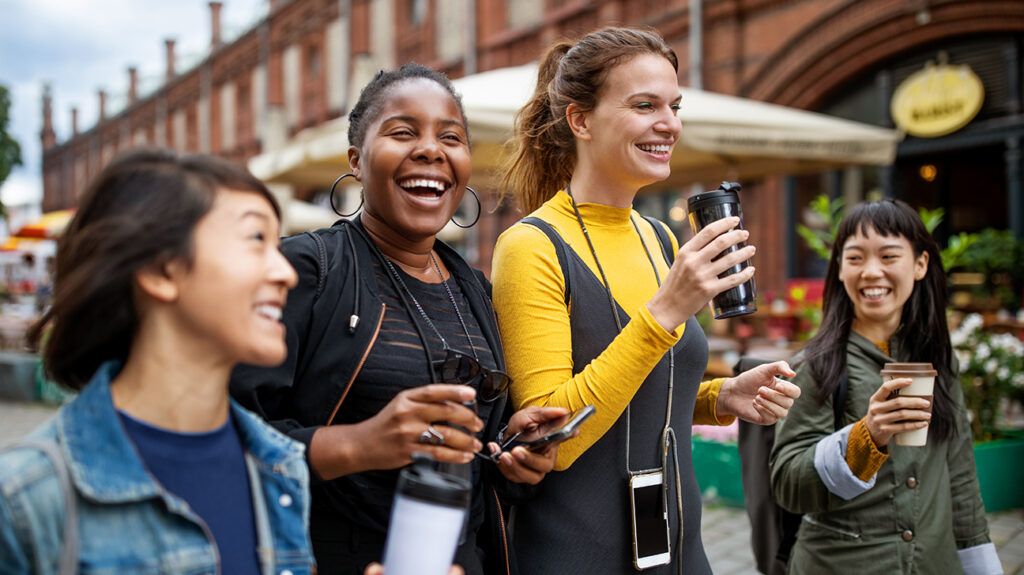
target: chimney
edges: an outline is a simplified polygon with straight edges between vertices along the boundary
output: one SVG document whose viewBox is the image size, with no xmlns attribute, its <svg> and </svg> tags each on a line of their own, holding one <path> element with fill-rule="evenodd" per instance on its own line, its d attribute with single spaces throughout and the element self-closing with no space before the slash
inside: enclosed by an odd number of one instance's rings
<svg viewBox="0 0 1024 575">
<path fill-rule="evenodd" d="M 173 80 L 176 74 L 175 71 L 175 40 L 170 38 L 165 39 L 166 53 L 166 81 L 169 82 Z"/>
<path fill-rule="evenodd" d="M 52 109 L 52 94 L 50 85 L 47 83 L 43 85 L 42 105 L 43 119 L 43 127 L 40 134 L 42 145 L 44 150 L 53 147 L 56 143 L 56 136 L 53 128 Z"/>
<path fill-rule="evenodd" d="M 222 1 L 214 0 L 208 3 L 210 11 L 211 33 L 211 49 L 215 50 L 221 46 L 221 17 Z"/>
<path fill-rule="evenodd" d="M 99 122 L 102 122 L 106 120 L 106 104 L 107 94 L 103 88 L 97 90 L 98 95 L 99 115 Z"/>
<path fill-rule="evenodd" d="M 128 68 L 129 79 L 128 96 L 128 104 L 131 105 L 137 101 L 138 91 L 138 71 L 136 66 L 132 66 Z"/>
<path fill-rule="evenodd" d="M 77 107 L 71 107 L 71 126 L 72 138 L 76 138 L 79 134 L 78 119 L 78 111 Z"/>
</svg>

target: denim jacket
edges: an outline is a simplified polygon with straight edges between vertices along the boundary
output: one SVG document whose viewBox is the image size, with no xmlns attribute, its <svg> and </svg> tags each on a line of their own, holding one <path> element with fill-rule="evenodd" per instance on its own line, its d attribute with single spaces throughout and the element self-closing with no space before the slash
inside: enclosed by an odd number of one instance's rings
<svg viewBox="0 0 1024 575">
<path fill-rule="evenodd" d="M 115 362 L 106 362 L 76 399 L 61 409 L 56 416 L 29 437 L 56 442 L 67 465 L 76 496 L 79 572 L 85 574 L 211 574 L 220 572 L 218 552 L 207 527 L 184 501 L 163 489 L 147 471 L 120 423 L 111 399 L 110 383 L 121 367 Z M 309 517 L 308 470 L 301 445 L 276 432 L 251 413 L 233 403 L 231 407 L 246 456 L 251 485 L 261 575 L 301 575 L 315 572 L 307 528 Z M 52 463 L 39 449 L 16 448 L 0 454 L 0 574 L 31 573 L 46 575 L 56 574 L 63 536 L 64 508 L 61 489 Z"/>
</svg>

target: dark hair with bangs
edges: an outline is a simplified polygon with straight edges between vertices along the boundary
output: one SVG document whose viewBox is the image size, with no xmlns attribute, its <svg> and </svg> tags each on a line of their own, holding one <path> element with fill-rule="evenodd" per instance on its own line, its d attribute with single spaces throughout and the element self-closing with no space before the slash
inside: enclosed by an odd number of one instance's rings
<svg viewBox="0 0 1024 575">
<path fill-rule="evenodd" d="M 267 200 L 279 219 L 281 209 L 268 189 L 245 169 L 218 158 L 206 156 L 180 156 L 167 150 L 140 150 L 124 154 L 110 163 L 89 185 L 74 216 L 58 243 L 52 306 L 30 330 L 29 343 L 38 348 L 42 339 L 43 362 L 49 377 L 71 389 L 81 389 L 105 360 L 127 360 L 139 321 L 134 299 L 135 274 L 140 270 L 181 258 L 190 265 L 194 258 L 193 235 L 198 222 L 210 211 L 219 188 L 255 193 Z"/>
<path fill-rule="evenodd" d="M 915 257 L 928 252 L 928 266 L 925 276 L 915 283 L 911 295 L 903 307 L 900 325 L 893 337 L 903 356 L 902 361 L 931 362 L 939 373 L 936 381 L 929 434 L 934 439 L 946 441 L 956 434 L 953 394 L 953 386 L 958 385 L 952 366 L 953 355 L 945 312 L 947 305 L 947 282 L 938 246 L 917 213 L 903 201 L 889 199 L 857 205 L 841 221 L 833 246 L 824 285 L 823 316 L 819 330 L 805 348 L 806 361 L 819 387 L 818 401 L 823 404 L 831 397 L 846 366 L 847 345 L 854 318 L 854 307 L 839 277 L 843 247 L 851 236 L 873 232 L 884 237 L 903 237 L 911 244 Z"/>
<path fill-rule="evenodd" d="M 349 124 L 348 133 L 349 144 L 361 149 L 365 139 L 367 127 L 377 118 L 384 106 L 389 91 L 397 84 L 403 81 L 421 78 L 435 82 L 449 93 L 456 103 L 465 125 L 466 121 L 461 97 L 456 91 L 450 80 L 445 74 L 416 63 L 408 63 L 395 70 L 380 70 L 370 82 L 362 89 L 359 99 L 348 115 Z"/>
</svg>

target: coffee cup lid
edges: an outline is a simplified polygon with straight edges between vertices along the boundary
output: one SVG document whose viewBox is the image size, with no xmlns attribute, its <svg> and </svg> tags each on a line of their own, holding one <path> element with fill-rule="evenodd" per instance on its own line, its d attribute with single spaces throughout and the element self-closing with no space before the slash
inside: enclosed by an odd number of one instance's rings
<svg viewBox="0 0 1024 575">
<path fill-rule="evenodd" d="M 896 375 L 910 377 L 937 376 L 937 372 L 931 363 L 903 363 L 891 362 L 885 364 L 881 372 L 884 375 Z"/>
</svg>

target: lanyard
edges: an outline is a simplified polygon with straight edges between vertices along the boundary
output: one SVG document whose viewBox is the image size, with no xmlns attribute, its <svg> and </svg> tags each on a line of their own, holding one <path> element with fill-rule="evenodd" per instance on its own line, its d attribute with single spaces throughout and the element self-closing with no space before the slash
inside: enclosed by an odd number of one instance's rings
<svg viewBox="0 0 1024 575">
<path fill-rule="evenodd" d="M 665 423 L 659 439 L 661 454 L 661 467 L 663 475 L 663 492 L 667 519 L 667 504 L 669 492 L 669 483 L 666 477 L 670 448 L 675 471 L 676 501 L 677 513 L 680 527 L 677 539 L 678 548 L 681 552 L 684 535 L 684 523 L 681 476 L 679 466 L 676 435 L 671 426 L 671 418 L 674 381 L 674 345 L 669 350 L 669 371 Z M 569 185 L 567 184 L 566 191 L 570 198 L 574 212 L 601 277 L 619 334 L 622 330 L 622 325 L 608 279 L 598 258 L 597 253 Z M 630 468 L 631 434 L 631 401 L 626 408 L 626 466 L 627 478 L 635 473 Z M 654 272 L 657 285 L 661 287 L 661 279 L 651 253 L 636 222 L 630 213 L 630 220 L 638 236 Z M 678 564 L 679 573 L 682 573 L 682 560 Z"/>
</svg>

